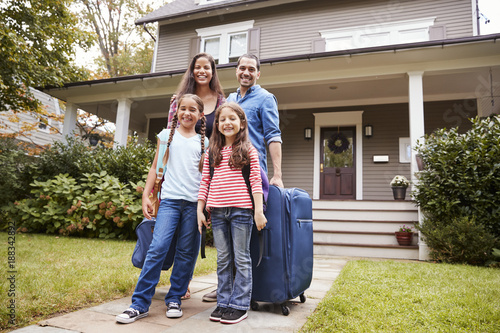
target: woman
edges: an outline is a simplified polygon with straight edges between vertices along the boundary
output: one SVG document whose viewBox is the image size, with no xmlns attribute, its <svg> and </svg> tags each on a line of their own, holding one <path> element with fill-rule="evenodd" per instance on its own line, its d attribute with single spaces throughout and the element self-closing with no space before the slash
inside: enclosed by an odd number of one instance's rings
<svg viewBox="0 0 500 333">
<path fill-rule="evenodd" d="M 204 53 L 199 53 L 193 57 L 189 65 L 188 69 L 184 75 L 175 95 L 172 98 L 168 119 L 168 123 L 167 128 L 170 128 L 172 120 L 177 108 L 176 96 L 181 96 L 185 94 L 194 94 L 202 99 L 204 106 L 206 122 L 206 130 L 205 137 L 210 138 L 213 126 L 215 110 L 225 102 L 224 92 L 218 77 L 214 58 L 210 54 Z M 196 127 L 196 131 L 199 132 L 202 124 L 199 121 Z"/>
</svg>

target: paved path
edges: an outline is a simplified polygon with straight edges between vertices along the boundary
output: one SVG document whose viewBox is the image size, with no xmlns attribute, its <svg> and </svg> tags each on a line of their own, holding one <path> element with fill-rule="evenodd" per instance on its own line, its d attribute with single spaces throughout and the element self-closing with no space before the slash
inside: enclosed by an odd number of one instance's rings
<svg viewBox="0 0 500 333">
<path fill-rule="evenodd" d="M 202 295 L 216 288 L 216 273 L 193 278 L 190 286 L 192 297 L 182 302 L 183 317 L 176 319 L 170 319 L 165 316 L 166 307 L 163 300 L 169 286 L 157 289 L 148 316 L 130 324 L 119 324 L 115 322 L 115 316 L 125 310 L 130 304 L 130 297 L 119 299 L 108 303 L 52 318 L 24 328 L 12 331 L 18 333 L 63 333 L 68 332 L 103 333 L 123 333 L 136 332 L 161 333 L 173 332 L 177 333 L 226 332 L 247 332 L 256 331 L 260 333 L 271 332 L 295 332 L 300 329 L 330 288 L 333 282 L 349 259 L 342 257 L 334 257 L 316 256 L 314 261 L 313 278 L 310 288 L 305 291 L 306 302 L 301 304 L 298 299 L 288 302 L 291 312 L 288 316 L 283 316 L 280 306 L 267 303 L 260 303 L 259 311 L 250 311 L 247 319 L 237 324 L 231 325 L 226 325 L 209 320 L 209 315 L 215 308 L 215 303 L 201 302 Z"/>
</svg>

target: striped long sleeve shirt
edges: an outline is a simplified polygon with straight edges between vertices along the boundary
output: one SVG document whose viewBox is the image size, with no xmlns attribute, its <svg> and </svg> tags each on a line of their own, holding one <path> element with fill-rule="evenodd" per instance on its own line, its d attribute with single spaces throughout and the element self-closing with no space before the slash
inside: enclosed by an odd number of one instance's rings
<svg viewBox="0 0 500 333">
<path fill-rule="evenodd" d="M 231 169 L 228 164 L 229 158 L 232 152 L 232 147 L 224 147 L 222 150 L 222 160 L 219 166 L 215 168 L 213 177 L 210 181 L 210 172 L 208 150 L 205 156 L 201 183 L 199 192 L 198 199 L 205 201 L 207 207 L 224 207 L 253 208 L 250 196 L 242 174 L 241 169 Z M 259 158 L 256 150 L 253 146 L 250 151 L 250 181 L 252 193 L 262 193 L 262 182 L 260 174 Z"/>
</svg>

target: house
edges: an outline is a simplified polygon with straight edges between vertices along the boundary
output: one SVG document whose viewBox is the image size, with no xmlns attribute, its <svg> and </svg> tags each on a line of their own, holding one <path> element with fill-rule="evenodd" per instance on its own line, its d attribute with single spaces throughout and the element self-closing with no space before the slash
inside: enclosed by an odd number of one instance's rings
<svg viewBox="0 0 500 333">
<path fill-rule="evenodd" d="M 47 115 L 28 112 L 20 112 L 14 113 L 11 111 L 0 114 L 0 132 L 4 135 L 16 135 L 16 139 L 25 142 L 34 147 L 42 147 L 62 139 L 63 123 L 59 120 L 48 117 L 48 114 L 60 115 L 64 113 L 61 109 L 58 100 L 47 94 L 35 89 L 31 89 L 33 96 L 41 102 L 42 107 Z"/>
<path fill-rule="evenodd" d="M 462 132 L 471 127 L 468 117 L 485 116 L 499 111 L 500 67 L 500 34 L 479 36 L 476 1 L 466 0 L 349 0 L 330 1 L 312 0 L 175 0 L 138 20 L 136 25 L 158 24 L 152 72 L 147 74 L 66 84 L 63 88 L 49 88 L 46 92 L 67 102 L 66 131 L 71 130 L 77 107 L 116 122 L 115 143 L 124 144 L 128 131 L 135 131 L 151 139 L 165 126 L 169 102 L 192 56 L 206 50 L 218 59 L 218 73 L 227 94 L 236 90 L 235 61 L 243 53 L 255 53 L 261 60 L 261 76 L 258 83 L 275 94 L 278 100 L 283 136 L 283 178 L 285 186 L 304 188 L 313 197 L 315 253 L 361 256 L 426 259 L 427 249 L 424 243 L 414 238 L 412 246 L 398 246 L 393 234 L 399 225 L 418 222 L 423 218 L 408 194 L 405 201 L 394 201 L 389 183 L 395 175 L 403 175 L 416 182 L 417 164 L 413 148 L 420 138 L 438 128 L 458 127 Z"/>
</svg>

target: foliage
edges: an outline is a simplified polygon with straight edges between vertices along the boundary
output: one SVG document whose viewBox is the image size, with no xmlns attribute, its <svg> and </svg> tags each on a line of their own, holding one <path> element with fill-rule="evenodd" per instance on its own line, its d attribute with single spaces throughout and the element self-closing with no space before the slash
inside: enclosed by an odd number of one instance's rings
<svg viewBox="0 0 500 333">
<path fill-rule="evenodd" d="M 399 231 L 400 232 L 405 232 L 412 233 L 413 231 L 414 226 L 413 228 L 413 226 L 409 226 L 403 225 L 404 226 L 400 226 Z"/>
<path fill-rule="evenodd" d="M 2 293 L 0 312 L 0 331 L 5 332 L 20 328 L 55 316 L 130 296 L 133 292 L 141 270 L 132 266 L 131 257 L 135 245 L 135 241 L 102 240 L 34 234 L 17 234 L 15 239 L 16 249 L 16 284 L 15 297 L 16 309 L 16 326 L 8 325 L 9 313 L 7 303 L 11 298 L 7 294 L 11 283 L 6 277 L 0 281 L 0 289 Z M 206 248 L 207 259 L 198 259 L 193 276 L 198 276 L 216 272 L 216 249 Z M 170 270 L 162 272 L 158 287 L 169 286 Z M 0 242 L 7 245 L 7 233 L 0 233 Z"/>
<path fill-rule="evenodd" d="M 330 290 L 302 328 L 301 332 L 461 332 L 500 332 L 500 302 L 500 275 L 498 270 L 488 268 L 462 265 L 437 264 L 417 262 L 352 260 L 348 262 L 334 282 Z"/>
<path fill-rule="evenodd" d="M 417 151 L 422 157 L 424 164 L 424 170 L 418 173 L 419 182 L 415 185 L 416 191 L 412 194 L 416 202 L 421 208 L 426 217 L 422 231 L 425 237 L 437 241 L 432 245 L 438 246 L 439 242 L 435 237 L 445 237 L 443 230 L 450 230 L 455 237 L 463 237 L 455 231 L 458 226 L 463 230 L 473 229 L 485 242 L 490 238 L 485 235 L 490 234 L 500 238 L 500 118 L 497 114 L 489 117 L 472 119 L 472 128 L 464 134 L 459 134 L 456 128 L 448 130 L 444 129 L 438 130 L 432 134 L 425 137 L 425 143 L 417 144 Z M 483 252 L 491 253 L 491 248 L 485 249 L 476 244 L 468 249 L 469 254 L 474 250 L 479 250 L 477 261 Z M 448 245 L 460 243 L 460 239 L 452 240 L 448 237 L 444 239 Z M 470 254 L 459 258 L 468 262 L 477 260 Z M 456 258 L 455 251 L 446 250 Z M 436 248 L 440 254 L 445 255 L 442 249 Z M 484 226 L 483 232 L 476 225 Z"/>
<path fill-rule="evenodd" d="M 500 249 L 494 248 L 493 247 L 492 254 L 492 258 L 488 263 L 487 261 L 487 266 L 496 268 L 500 268 Z"/>
<path fill-rule="evenodd" d="M 101 56 L 96 63 L 101 66 L 97 74 L 99 78 L 129 75 L 150 72 L 154 46 L 154 40 L 147 35 L 143 28 L 133 24 L 134 21 L 152 11 L 151 6 L 143 1 L 129 0 L 77 0 L 75 4 L 81 21 L 87 30 L 95 35 Z M 155 27 L 148 27 L 153 35 L 155 34 Z"/>
<path fill-rule="evenodd" d="M 393 187 L 402 187 L 406 188 L 408 187 L 410 183 L 407 179 L 407 178 L 401 175 L 396 175 L 389 184 Z"/>
<path fill-rule="evenodd" d="M 84 48 L 88 46 L 89 36 L 75 27 L 77 18 L 66 9 L 70 0 L 45 0 L 41 1 L 27 0 L 5 0 L 0 7 L 0 50 L 2 55 L 0 59 L 0 112 L 12 110 L 16 112 L 23 111 L 41 112 L 41 106 L 39 101 L 34 99 L 29 87 L 44 86 L 60 86 L 64 83 L 85 79 L 86 74 L 83 69 L 76 67 L 71 63 L 75 45 L 79 45 Z"/>
<path fill-rule="evenodd" d="M 44 182 L 36 181 L 32 185 L 33 198 L 22 200 L 9 205 L 6 209 L 11 219 L 18 227 L 17 231 L 34 233 L 45 232 L 50 234 L 73 235 L 88 237 L 129 239 L 135 237 L 134 229 L 142 219 L 142 190 L 144 186 L 144 180 L 138 184 L 131 183 L 131 185 L 121 183 L 117 178 L 109 175 L 104 171 L 100 173 L 84 174 L 79 185 L 75 179 L 67 174 L 61 174 L 50 180 Z"/>
<path fill-rule="evenodd" d="M 115 149 L 100 147 L 90 147 L 83 141 L 79 138 L 75 138 L 67 137 L 67 143 L 55 142 L 52 146 L 41 153 L 36 163 L 29 168 L 34 180 L 45 181 L 51 179 L 57 175 L 66 173 L 70 176 L 78 180 L 84 173 L 105 172 L 118 178 L 122 183 L 139 182 L 148 171 L 154 157 L 155 149 L 150 142 L 140 143 L 137 138 L 132 138 L 126 147 L 122 147 Z"/>
<path fill-rule="evenodd" d="M 495 244 L 496 240 L 494 236 L 485 229 L 484 225 L 478 223 L 475 219 L 466 216 L 462 217 L 457 217 L 447 220 L 447 224 L 436 225 L 425 220 L 423 224 L 415 227 L 424 234 L 424 239 L 429 248 L 430 257 L 434 260 L 441 262 L 470 264 L 475 265 L 481 265 L 491 258 L 490 254 Z"/>
</svg>

